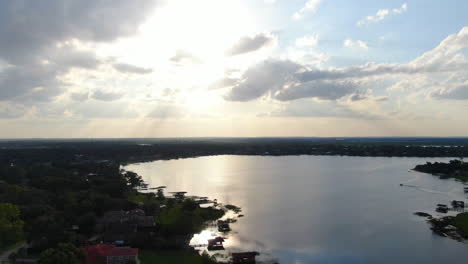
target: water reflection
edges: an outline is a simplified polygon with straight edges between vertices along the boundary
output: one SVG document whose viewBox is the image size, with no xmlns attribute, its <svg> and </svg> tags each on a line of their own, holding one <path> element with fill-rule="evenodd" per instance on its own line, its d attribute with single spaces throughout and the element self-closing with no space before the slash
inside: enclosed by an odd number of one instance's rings
<svg viewBox="0 0 468 264">
<path fill-rule="evenodd" d="M 271 259 L 278 258 L 281 263 L 438 263 L 443 262 L 464 263 L 468 256 L 467 245 L 433 235 L 424 220 L 412 214 L 417 211 L 427 212 L 436 215 L 435 203 L 448 203 L 454 199 L 466 201 L 461 184 L 451 180 L 440 180 L 434 176 L 407 171 L 417 164 L 436 160 L 413 158 L 372 158 L 350 157 L 296 156 L 282 157 L 216 156 L 182 160 L 162 161 L 130 165 L 126 169 L 136 171 L 152 186 L 167 185 L 169 191 L 188 191 L 190 195 L 206 196 L 217 199 L 221 202 L 234 204 L 241 207 L 245 216 L 231 226 L 232 232 L 226 236 L 225 247 L 230 250 L 249 251 L 254 250 Z M 196 239 L 203 240 L 209 236 L 218 235 L 214 226 L 214 234 L 209 230 Z M 418 188 L 400 187 L 405 181 Z"/>
</svg>

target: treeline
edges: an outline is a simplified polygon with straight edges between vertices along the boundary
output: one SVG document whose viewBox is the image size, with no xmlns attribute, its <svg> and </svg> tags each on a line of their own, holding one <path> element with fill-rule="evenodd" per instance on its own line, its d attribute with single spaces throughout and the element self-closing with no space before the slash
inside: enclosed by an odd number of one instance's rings
<svg viewBox="0 0 468 264">
<path fill-rule="evenodd" d="M 33 163 L 38 162 L 52 161 L 56 164 L 66 164 L 77 159 L 96 160 L 110 160 L 123 163 L 139 161 L 150 161 L 160 159 L 169 159 L 213 155 L 307 155 L 335 155 L 358 156 L 407 157 L 460 157 L 468 155 L 468 143 L 465 139 L 438 142 L 442 144 L 431 143 L 430 139 L 423 141 L 397 141 L 323 140 L 316 141 L 303 139 L 252 140 L 224 141 L 220 140 L 216 141 L 212 140 L 171 140 L 157 141 L 105 140 L 72 142 L 50 141 L 5 142 L 0 144 L 0 160 L 7 162 L 13 162 L 17 160 L 28 160 Z"/>
<path fill-rule="evenodd" d="M 428 162 L 424 164 L 417 165 L 414 170 L 421 172 L 433 174 L 440 176 L 442 178 L 456 178 L 464 181 L 468 181 L 468 163 L 466 163 L 461 160 L 451 160 L 447 163 L 441 162 L 433 162 L 435 163 Z"/>
</svg>

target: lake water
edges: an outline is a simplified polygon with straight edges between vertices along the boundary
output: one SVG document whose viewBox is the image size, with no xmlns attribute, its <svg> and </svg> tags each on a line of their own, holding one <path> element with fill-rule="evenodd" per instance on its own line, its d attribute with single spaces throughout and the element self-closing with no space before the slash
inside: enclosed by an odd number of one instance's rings
<svg viewBox="0 0 468 264">
<path fill-rule="evenodd" d="M 467 200 L 461 183 L 451 180 L 441 180 L 431 175 L 408 171 L 416 165 L 428 161 L 447 161 L 448 159 L 350 157 L 320 156 L 293 156 L 273 157 L 251 156 L 211 156 L 205 157 L 144 163 L 128 165 L 126 169 L 139 173 L 150 186 L 166 185 L 169 191 L 187 191 L 191 195 L 207 196 L 224 203 L 231 203 L 241 207 L 245 216 L 230 226 L 233 230 L 225 244 L 229 250 L 255 250 L 261 252 L 261 258 L 267 261 L 276 260 L 281 264 L 321 263 L 468 263 L 468 245 L 434 235 L 423 218 L 412 215 L 416 210 L 438 215 L 434 211 L 436 203 L 449 203 L 454 199 Z M 399 183 L 406 183 L 417 187 L 400 187 Z"/>
</svg>

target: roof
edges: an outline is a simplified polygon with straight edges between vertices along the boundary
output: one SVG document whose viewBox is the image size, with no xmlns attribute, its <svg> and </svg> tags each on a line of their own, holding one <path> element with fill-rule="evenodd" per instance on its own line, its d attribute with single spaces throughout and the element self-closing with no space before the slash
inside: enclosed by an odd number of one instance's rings
<svg viewBox="0 0 468 264">
<path fill-rule="evenodd" d="M 89 263 L 95 263 L 98 261 L 99 257 L 120 256 L 137 256 L 139 251 L 137 248 L 119 247 L 109 244 L 96 244 L 98 245 L 87 246 L 83 247 L 84 250 L 86 254 L 86 262 Z"/>
<path fill-rule="evenodd" d="M 236 258 L 253 257 L 259 255 L 259 253 L 257 252 L 241 252 L 237 253 L 232 253 L 232 257 Z"/>
</svg>

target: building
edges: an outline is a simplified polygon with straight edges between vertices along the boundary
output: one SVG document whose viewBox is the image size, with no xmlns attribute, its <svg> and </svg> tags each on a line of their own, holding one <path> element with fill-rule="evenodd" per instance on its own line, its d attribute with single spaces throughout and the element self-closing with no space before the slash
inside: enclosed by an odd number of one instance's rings
<svg viewBox="0 0 468 264">
<path fill-rule="evenodd" d="M 157 231 L 157 229 L 154 216 L 146 216 L 144 210 L 139 209 L 128 211 L 111 211 L 106 213 L 99 221 L 97 225 L 97 231 L 103 235 L 103 240 L 107 242 L 121 241 L 129 242 L 139 234 L 151 234 Z"/>
<path fill-rule="evenodd" d="M 224 250 L 223 243 L 224 242 L 224 238 L 220 237 L 216 237 L 216 238 L 208 240 L 208 250 Z"/>
<path fill-rule="evenodd" d="M 109 244 L 98 244 L 96 245 L 86 246 L 82 248 L 84 250 L 86 257 L 86 264 L 128 264 L 139 263 L 138 256 L 139 250 L 135 248 L 123 247 L 117 247 L 113 245 Z"/>
<path fill-rule="evenodd" d="M 255 257 L 260 254 L 257 252 L 243 252 L 239 253 L 232 253 L 232 263 L 235 264 L 255 264 L 256 262 L 256 261 Z"/>
</svg>

